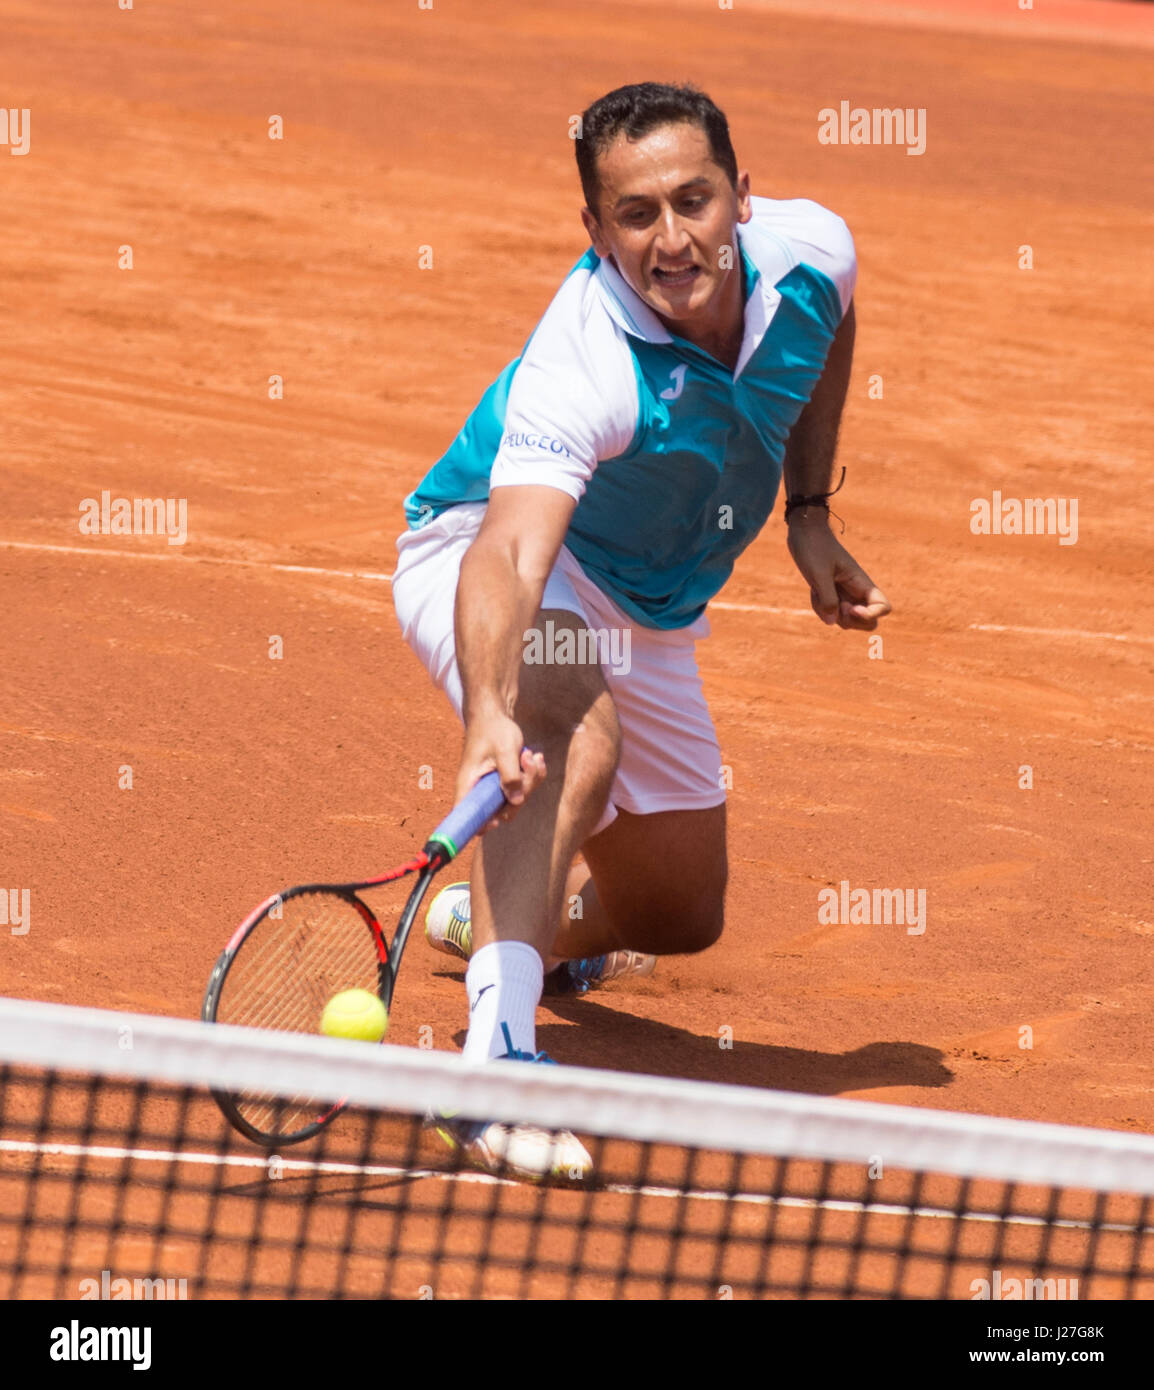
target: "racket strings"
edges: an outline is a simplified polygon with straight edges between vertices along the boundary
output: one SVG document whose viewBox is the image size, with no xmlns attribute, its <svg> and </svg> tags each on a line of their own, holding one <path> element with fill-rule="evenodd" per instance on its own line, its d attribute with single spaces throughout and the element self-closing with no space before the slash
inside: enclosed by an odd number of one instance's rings
<svg viewBox="0 0 1154 1390">
<path fill-rule="evenodd" d="M 356 987 L 379 993 L 378 951 L 374 934 L 352 901 L 331 892 L 306 892 L 287 897 L 280 905 L 280 917 L 267 915 L 255 924 L 230 966 L 218 1003 L 216 1021 L 279 1031 L 319 1033 L 322 1011 L 333 995 Z M 308 1126 L 340 1097 L 276 1097 L 247 1093 L 234 1098 L 244 1117 L 257 1129 L 268 1134 L 287 1134 Z"/>
</svg>

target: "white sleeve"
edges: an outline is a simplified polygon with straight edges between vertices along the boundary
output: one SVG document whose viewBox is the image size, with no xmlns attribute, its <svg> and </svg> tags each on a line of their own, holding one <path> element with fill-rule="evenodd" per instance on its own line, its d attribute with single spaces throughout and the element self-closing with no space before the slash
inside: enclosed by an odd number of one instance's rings
<svg viewBox="0 0 1154 1390">
<path fill-rule="evenodd" d="M 627 449 L 637 430 L 638 396 L 631 352 L 590 286 L 590 276 L 578 270 L 568 278 L 537 327 L 515 371 L 510 387 L 501 442 L 490 475 L 490 488 L 522 484 L 539 484 L 557 487 L 579 502 L 599 460 L 615 457 Z"/>
<path fill-rule="evenodd" d="M 798 263 L 808 264 L 826 275 L 838 289 L 843 315 L 847 311 L 855 291 L 857 271 L 856 253 L 853 239 L 845 220 L 813 200 L 801 199 L 776 201 L 754 197 L 752 201 L 754 214 L 750 227 L 756 240 L 757 230 L 764 229 L 786 240 L 790 245 Z"/>
</svg>

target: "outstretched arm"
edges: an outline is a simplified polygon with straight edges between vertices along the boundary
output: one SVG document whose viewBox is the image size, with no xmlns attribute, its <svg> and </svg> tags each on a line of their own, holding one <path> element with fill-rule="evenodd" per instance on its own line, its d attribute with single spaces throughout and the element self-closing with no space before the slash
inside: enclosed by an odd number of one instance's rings
<svg viewBox="0 0 1154 1390">
<path fill-rule="evenodd" d="M 822 505 L 792 509 L 787 521 L 789 550 L 798 568 L 809 585 L 813 610 L 825 623 L 848 628 L 875 630 L 879 618 L 892 611 L 888 600 L 830 530 L 828 510 Z M 822 373 L 807 404 L 789 436 L 784 461 L 785 496 L 813 496 L 830 491 L 839 427 L 849 382 L 856 325 L 852 302 L 835 336 Z"/>
<path fill-rule="evenodd" d="M 455 605 L 456 650 L 463 689 L 465 736 L 456 792 L 459 801 L 480 775 L 496 767 L 511 808 L 519 806 L 546 772 L 542 755 L 523 753 L 523 736 L 513 717 L 524 648 L 524 634 L 536 618 L 546 584 L 575 507 L 574 498 L 551 486 L 525 485 L 493 488 L 481 529 L 462 561 Z"/>
</svg>

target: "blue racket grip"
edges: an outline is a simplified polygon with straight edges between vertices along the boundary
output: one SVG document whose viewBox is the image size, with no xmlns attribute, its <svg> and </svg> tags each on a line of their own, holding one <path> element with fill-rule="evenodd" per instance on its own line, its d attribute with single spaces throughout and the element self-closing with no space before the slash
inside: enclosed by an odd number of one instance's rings
<svg viewBox="0 0 1154 1390">
<path fill-rule="evenodd" d="M 429 845 L 435 845 L 447 852 L 449 860 L 454 858 L 467 844 L 507 803 L 501 786 L 499 773 L 494 770 L 482 775 L 458 805 L 454 807 L 429 838 Z"/>
</svg>

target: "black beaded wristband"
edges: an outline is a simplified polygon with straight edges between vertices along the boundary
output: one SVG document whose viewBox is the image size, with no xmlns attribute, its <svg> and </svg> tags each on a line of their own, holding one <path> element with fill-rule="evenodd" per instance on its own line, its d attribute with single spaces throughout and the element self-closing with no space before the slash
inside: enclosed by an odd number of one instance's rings
<svg viewBox="0 0 1154 1390">
<path fill-rule="evenodd" d="M 826 493 L 806 496 L 795 494 L 787 496 L 785 508 L 785 518 L 787 521 L 793 511 L 814 506 L 821 506 L 829 513 L 828 499 L 837 493 L 843 485 L 846 471 L 843 466 L 838 484 L 834 489 Z"/>
</svg>

